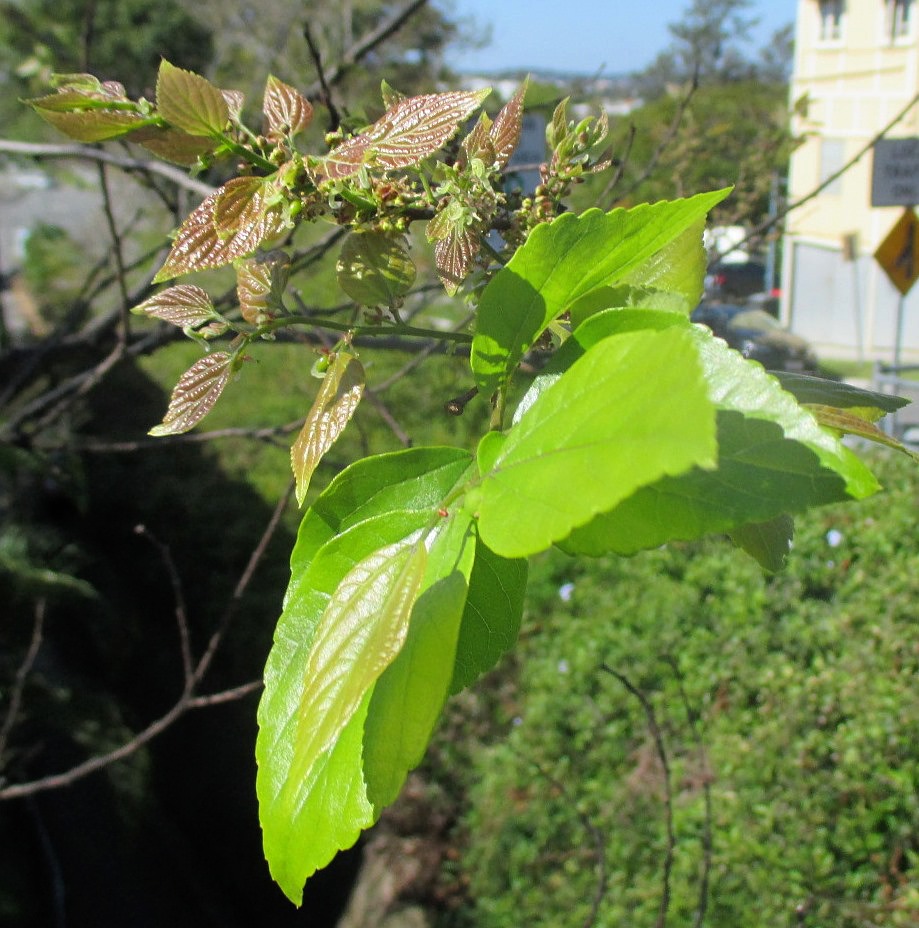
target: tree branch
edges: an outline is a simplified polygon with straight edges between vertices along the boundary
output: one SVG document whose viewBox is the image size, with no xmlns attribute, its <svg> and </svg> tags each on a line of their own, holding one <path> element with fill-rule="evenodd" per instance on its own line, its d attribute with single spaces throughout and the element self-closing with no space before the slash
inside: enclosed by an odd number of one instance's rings
<svg viewBox="0 0 919 928">
<path fill-rule="evenodd" d="M 48 158 L 74 159 L 94 161 L 115 166 L 130 172 L 143 172 L 157 174 L 167 179 L 177 186 L 187 189 L 203 196 L 207 196 L 214 191 L 214 187 L 204 182 L 191 177 L 180 168 L 161 162 L 153 160 L 131 158 L 88 145 L 70 144 L 31 143 L 5 139 L 0 139 L 0 153 L 19 155 L 37 159 Z"/>
</svg>

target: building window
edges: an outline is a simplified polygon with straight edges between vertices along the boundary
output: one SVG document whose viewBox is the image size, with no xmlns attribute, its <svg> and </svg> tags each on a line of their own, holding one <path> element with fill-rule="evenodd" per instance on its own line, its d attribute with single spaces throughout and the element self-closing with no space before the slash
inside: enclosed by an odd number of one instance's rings
<svg viewBox="0 0 919 928">
<path fill-rule="evenodd" d="M 819 39 L 824 42 L 839 41 L 842 37 L 842 25 L 844 10 L 844 0 L 819 0 Z"/>
<path fill-rule="evenodd" d="M 911 36 L 912 22 L 914 18 L 914 5 L 913 0 L 886 0 L 887 33 L 891 41 Z"/>
</svg>

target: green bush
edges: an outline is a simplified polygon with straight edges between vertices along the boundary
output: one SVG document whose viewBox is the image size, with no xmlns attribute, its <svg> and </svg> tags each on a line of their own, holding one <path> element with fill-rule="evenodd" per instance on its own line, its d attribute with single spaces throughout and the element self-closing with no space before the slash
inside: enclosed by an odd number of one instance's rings
<svg viewBox="0 0 919 928">
<path fill-rule="evenodd" d="M 600 888 L 604 892 L 593 923 L 599 926 L 653 926 L 660 906 L 666 845 L 663 769 L 641 704 L 602 664 L 622 674 L 650 700 L 665 739 L 676 840 L 669 914 L 674 925 L 693 925 L 705 868 L 706 786 L 710 789 L 712 846 L 705 925 L 907 926 L 919 922 L 915 859 L 919 844 L 919 703 L 916 685 L 919 657 L 915 631 L 919 568 L 915 521 L 919 485 L 912 462 L 892 455 L 876 462 L 889 491 L 858 509 L 827 508 L 800 521 L 789 570 L 770 577 L 723 542 L 668 546 L 630 559 L 571 560 L 553 551 L 533 571 L 517 685 L 517 715 L 504 742 L 475 750 L 466 778 L 469 805 L 461 825 L 466 844 L 460 865 L 469 896 L 458 922 L 489 928 L 586 924 Z"/>
</svg>

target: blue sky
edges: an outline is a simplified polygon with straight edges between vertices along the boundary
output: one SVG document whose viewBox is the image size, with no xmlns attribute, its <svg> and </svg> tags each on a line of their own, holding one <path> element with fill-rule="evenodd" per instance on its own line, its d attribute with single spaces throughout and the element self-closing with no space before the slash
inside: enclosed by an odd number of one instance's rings
<svg viewBox="0 0 919 928">
<path fill-rule="evenodd" d="M 455 16 L 473 18 L 479 25 L 491 25 L 491 43 L 483 49 L 466 51 L 450 60 L 451 65 L 462 71 L 536 67 L 592 73 L 616 74 L 638 70 L 651 61 L 671 41 L 666 24 L 679 21 L 689 5 L 689 0 L 521 0 L 453 0 L 452 6 Z M 775 30 L 795 20 L 796 0 L 754 0 L 749 13 L 762 21 L 754 33 L 757 48 L 764 45 Z"/>
</svg>

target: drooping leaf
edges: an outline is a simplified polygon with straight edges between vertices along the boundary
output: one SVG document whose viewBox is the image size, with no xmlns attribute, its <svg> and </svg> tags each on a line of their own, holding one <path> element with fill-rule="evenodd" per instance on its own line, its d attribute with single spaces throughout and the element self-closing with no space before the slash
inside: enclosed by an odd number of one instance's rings
<svg viewBox="0 0 919 928">
<path fill-rule="evenodd" d="M 474 562 L 460 628 L 450 693 L 454 694 L 473 683 L 481 675 L 491 669 L 516 641 L 521 623 L 527 579 L 528 563 L 526 559 L 509 559 L 498 556 L 479 539 L 476 544 Z"/>
<path fill-rule="evenodd" d="M 475 261 L 481 247 L 481 243 L 478 231 L 467 225 L 455 225 L 449 231 L 446 236 L 437 241 L 434 248 L 435 262 L 441 282 L 449 295 L 454 295 L 475 265 Z"/>
<path fill-rule="evenodd" d="M 156 91 L 156 102 L 159 115 L 171 125 L 193 136 L 211 137 L 222 133 L 226 127 L 230 113 L 227 101 L 219 89 L 204 77 L 173 65 L 164 59 L 161 63 L 158 73 Z"/>
<path fill-rule="evenodd" d="M 292 447 L 291 454 L 292 465 L 296 483 L 296 496 L 298 505 L 303 505 L 312 475 L 322 458 L 343 431 L 353 415 L 361 399 L 365 382 L 363 366 L 348 349 L 337 351 L 326 372 L 320 389 L 303 426 Z"/>
<path fill-rule="evenodd" d="M 94 143 L 126 136 L 138 129 L 149 125 L 152 120 L 137 113 L 128 111 L 85 108 L 73 111 L 63 111 L 39 106 L 33 101 L 33 107 L 44 120 L 69 137 L 84 143 Z"/>
<path fill-rule="evenodd" d="M 282 250 L 275 250 L 252 257 L 236 261 L 237 287 L 237 297 L 243 318 L 252 325 L 259 325 L 273 317 L 272 309 L 274 305 L 279 304 L 290 273 L 290 257 Z"/>
<path fill-rule="evenodd" d="M 192 285 L 176 285 L 154 295 L 132 309 L 133 313 L 161 319 L 182 329 L 193 329 L 215 319 L 215 309 L 209 295 L 202 288 Z"/>
<path fill-rule="evenodd" d="M 373 456 L 356 461 L 335 477 L 308 509 L 302 521 L 292 559 L 292 572 L 304 570 L 321 546 L 337 535 L 360 523 L 393 511 L 415 511 L 430 519 L 471 466 L 471 455 L 465 449 L 446 447 L 419 447 Z"/>
<path fill-rule="evenodd" d="M 793 518 L 787 514 L 780 514 L 768 521 L 743 525 L 732 530 L 730 534 L 735 544 L 751 556 L 765 569 L 774 573 L 783 569 L 792 545 L 794 530 Z"/>
<path fill-rule="evenodd" d="M 857 409 L 853 410 L 818 404 L 804 404 L 808 410 L 822 426 L 832 429 L 842 435 L 851 435 L 895 449 L 919 460 L 919 454 L 908 448 L 895 437 L 884 432 Z"/>
<path fill-rule="evenodd" d="M 495 165 L 498 169 L 505 167 L 519 144 L 522 128 L 524 100 L 529 80 L 525 80 L 511 98 L 498 113 L 490 129 L 490 137 L 495 153 Z"/>
<path fill-rule="evenodd" d="M 352 844 L 357 832 L 369 822 L 361 802 L 353 819 L 323 802 L 322 791 L 335 787 L 324 775 L 329 751 L 334 752 L 353 720 L 363 712 L 374 683 L 401 650 L 425 570 L 427 548 L 420 542 L 398 543 L 376 551 L 357 563 L 343 578 L 322 613 L 311 640 L 305 667 L 294 668 L 303 681 L 297 704 L 285 708 L 291 713 L 275 746 L 284 756 L 267 759 L 268 776 L 280 781 L 278 792 L 265 796 L 266 807 L 261 815 L 267 856 L 273 873 L 289 897 L 299 902 L 304 880 L 346 841 Z M 346 779 L 359 794 L 365 792 L 359 779 L 360 761 L 352 749 Z"/>
<path fill-rule="evenodd" d="M 339 850 L 349 847 L 377 816 L 366 796 L 362 767 L 363 726 L 370 695 L 369 691 L 328 750 L 317 757 L 305 780 L 292 774 L 300 722 L 299 708 L 307 688 L 306 670 L 317 631 L 328 606 L 345 577 L 386 547 L 409 550 L 409 538 L 427 522 L 427 514 L 390 512 L 379 518 L 369 519 L 331 539 L 305 561 L 295 547 L 290 585 L 265 671 L 265 685 L 258 711 L 259 731 L 255 749 L 258 765 L 257 788 L 265 854 L 273 875 L 289 898 L 299 905 L 305 880 L 316 870 L 326 865 Z"/>
<path fill-rule="evenodd" d="M 270 74 L 266 83 L 263 101 L 263 111 L 266 121 L 266 137 L 271 141 L 281 141 L 288 137 L 292 137 L 307 128 L 313 118 L 313 108 L 307 98 L 294 88 Z"/>
<path fill-rule="evenodd" d="M 233 374 L 234 356 L 225 352 L 213 352 L 197 362 L 182 375 L 172 393 L 168 409 L 161 424 L 154 427 L 147 433 L 153 436 L 164 436 L 184 433 L 194 427 L 214 406 Z"/>
<path fill-rule="evenodd" d="M 337 265 L 338 282 L 341 287 L 356 303 L 366 306 L 382 306 L 391 307 L 397 304 L 409 290 L 414 282 L 416 273 L 415 267 L 402 244 L 391 236 L 376 232 L 354 232 L 345 240 Z"/>
<path fill-rule="evenodd" d="M 477 501 L 480 537 L 495 552 L 507 558 L 527 556 L 547 548 L 599 513 L 606 512 L 639 488 L 667 474 L 678 474 L 693 466 L 712 467 L 716 461 L 715 418 L 693 338 L 688 331 L 675 327 L 658 332 L 635 332 L 605 339 L 589 350 L 558 381 L 546 390 L 511 429 L 490 470 L 483 477 Z"/>
<path fill-rule="evenodd" d="M 257 248 L 282 234 L 286 229 L 282 206 L 271 201 L 273 186 L 267 178 L 244 177 L 234 179 L 207 197 L 185 220 L 176 235 L 170 252 L 163 266 L 154 278 L 154 282 L 161 282 L 191 271 L 216 268 L 253 253 Z"/>
<path fill-rule="evenodd" d="M 846 409 L 875 410 L 874 413 L 858 413 L 870 421 L 876 421 L 884 415 L 897 410 L 909 404 L 909 400 L 899 396 L 864 389 L 842 381 L 834 381 L 812 376 L 790 372 L 772 372 L 785 390 L 791 393 L 803 404 L 816 404 Z"/>
<path fill-rule="evenodd" d="M 364 744 L 364 768 L 368 797 L 378 811 L 396 799 L 408 772 L 420 763 L 447 697 L 452 676 L 460 624 L 466 601 L 467 587 L 473 563 L 475 546 L 470 517 L 462 510 L 458 510 L 442 521 L 430 546 L 422 590 L 413 610 L 406 640 L 397 657 L 381 675 L 374 689 L 365 725 Z"/>
<path fill-rule="evenodd" d="M 617 209 L 607 213 L 592 209 L 578 217 L 568 213 L 534 230 L 526 242 L 484 290 L 479 307 L 477 330 L 472 344 L 471 364 L 481 394 L 490 395 L 503 383 L 548 324 L 591 291 L 619 283 L 639 282 L 645 272 L 659 278 L 666 273 L 655 258 L 663 251 L 668 261 L 684 268 L 693 265 L 681 257 L 683 251 L 702 252 L 701 233 L 698 242 L 687 230 L 700 230 L 700 221 L 729 191 L 718 191 L 686 199 L 642 205 L 629 210 Z M 702 281 L 697 267 L 699 279 L 685 285 L 697 288 Z"/>
</svg>

